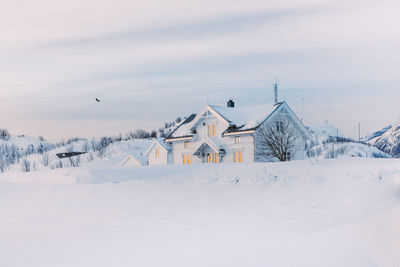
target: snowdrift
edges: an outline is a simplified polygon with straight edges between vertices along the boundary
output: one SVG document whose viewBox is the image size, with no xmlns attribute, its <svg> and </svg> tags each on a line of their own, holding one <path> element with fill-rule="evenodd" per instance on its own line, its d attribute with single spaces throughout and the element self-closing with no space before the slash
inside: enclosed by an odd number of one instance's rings
<svg viewBox="0 0 400 267">
<path fill-rule="evenodd" d="M 127 266 L 234 266 L 396 266 L 400 261 L 400 233 L 398 224 L 400 220 L 400 165 L 397 159 L 344 159 L 316 160 L 280 163 L 194 165 L 190 166 L 118 167 L 94 165 L 78 168 L 67 168 L 26 173 L 12 172 L 0 174 L 0 208 L 2 215 L 0 222 L 0 262 L 2 266 L 74 266 L 78 267 Z"/>
</svg>

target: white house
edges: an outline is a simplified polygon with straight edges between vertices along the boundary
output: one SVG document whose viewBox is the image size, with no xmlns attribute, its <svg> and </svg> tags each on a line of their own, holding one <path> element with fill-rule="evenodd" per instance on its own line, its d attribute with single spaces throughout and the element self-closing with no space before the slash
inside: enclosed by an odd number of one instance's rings
<svg viewBox="0 0 400 267">
<path fill-rule="evenodd" d="M 149 165 L 156 164 L 183 164 L 206 163 L 235 162 L 247 162 L 266 161 L 270 158 L 260 157 L 258 152 L 260 148 L 257 141 L 260 137 L 260 132 L 263 126 L 278 116 L 285 116 L 294 126 L 300 137 L 296 142 L 301 149 L 294 155 L 289 156 L 292 159 L 304 159 L 304 149 L 306 141 L 312 138 L 310 134 L 285 101 L 274 104 L 261 105 L 246 107 L 234 107 L 234 102 L 230 100 L 226 107 L 211 105 L 207 105 L 200 113 L 191 115 L 178 126 L 164 141 L 155 141 L 146 152 L 148 159 Z"/>
<path fill-rule="evenodd" d="M 146 151 L 144 155 L 147 156 L 149 165 L 159 165 L 172 164 L 172 150 L 171 152 L 172 147 L 171 144 L 167 143 L 164 140 L 160 139 L 156 139 L 158 140 L 154 140 L 150 146 Z"/>
</svg>

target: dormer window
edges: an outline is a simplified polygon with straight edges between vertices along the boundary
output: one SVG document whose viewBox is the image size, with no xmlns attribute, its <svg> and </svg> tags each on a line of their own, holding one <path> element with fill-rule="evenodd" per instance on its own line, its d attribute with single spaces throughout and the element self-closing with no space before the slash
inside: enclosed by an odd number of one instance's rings
<svg viewBox="0 0 400 267">
<path fill-rule="evenodd" d="M 209 124 L 208 127 L 208 136 L 212 137 L 216 136 L 216 124 Z"/>
<path fill-rule="evenodd" d="M 212 116 L 212 113 L 209 111 L 207 111 L 201 116 L 206 117 Z"/>
</svg>

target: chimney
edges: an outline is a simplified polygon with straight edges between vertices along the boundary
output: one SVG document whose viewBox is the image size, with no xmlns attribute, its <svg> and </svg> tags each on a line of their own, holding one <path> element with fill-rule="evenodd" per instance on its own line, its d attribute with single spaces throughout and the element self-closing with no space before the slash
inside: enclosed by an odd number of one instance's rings
<svg viewBox="0 0 400 267">
<path fill-rule="evenodd" d="M 234 104 L 235 104 L 233 100 L 229 100 L 227 103 L 227 107 L 229 107 L 234 108 Z"/>
</svg>

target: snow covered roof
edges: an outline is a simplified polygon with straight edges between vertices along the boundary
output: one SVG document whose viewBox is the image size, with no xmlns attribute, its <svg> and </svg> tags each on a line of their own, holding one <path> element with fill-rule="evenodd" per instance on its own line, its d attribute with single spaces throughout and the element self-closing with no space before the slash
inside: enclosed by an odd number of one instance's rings
<svg viewBox="0 0 400 267">
<path fill-rule="evenodd" d="M 266 119 L 277 109 L 280 107 L 283 102 L 276 104 L 270 104 L 256 105 L 244 107 L 226 107 L 214 105 L 207 105 L 205 109 L 207 113 L 207 110 L 215 113 L 222 117 L 229 125 L 228 131 L 241 131 L 253 129 L 263 122 Z M 196 122 L 195 118 L 199 116 L 193 113 L 189 118 L 175 129 L 166 139 L 168 140 L 180 138 L 190 138 L 193 136 L 192 129 L 193 126 Z M 203 113 L 198 113 L 201 115 Z"/>
<path fill-rule="evenodd" d="M 210 107 L 228 121 L 229 123 L 234 125 L 242 130 L 255 128 L 267 118 L 274 111 L 283 103 L 279 103 L 277 104 L 268 104 L 258 105 L 243 107 L 234 107 L 236 108 L 211 105 L 209 105 Z"/>
<path fill-rule="evenodd" d="M 114 143 L 109 146 L 106 151 L 106 157 L 112 159 L 118 159 L 119 163 L 129 155 L 133 156 L 137 160 L 143 165 L 147 165 L 147 158 L 144 153 L 154 140 L 144 139 L 133 139 L 135 140 L 123 141 Z"/>
<path fill-rule="evenodd" d="M 190 123 L 193 121 L 196 116 L 196 114 L 192 114 L 187 118 L 179 125 L 175 129 L 166 139 L 171 138 L 187 136 L 191 134 L 190 129 Z"/>
<path fill-rule="evenodd" d="M 139 159 L 137 158 L 133 155 L 127 155 L 124 160 L 120 163 L 120 166 L 139 166 L 144 165 L 148 162 L 143 162 L 142 159 Z"/>
<path fill-rule="evenodd" d="M 194 153 L 194 155 L 196 155 L 198 154 L 207 146 L 214 150 L 214 151 L 218 153 L 220 149 L 220 146 L 214 141 L 208 138 L 205 138 L 204 142 L 198 147 Z"/>
<path fill-rule="evenodd" d="M 169 143 L 163 141 L 165 140 L 162 139 L 157 139 L 156 141 L 155 139 L 149 147 L 144 154 L 147 156 L 154 147 L 157 143 L 158 144 L 167 151 L 170 151 L 172 147 Z"/>
</svg>

